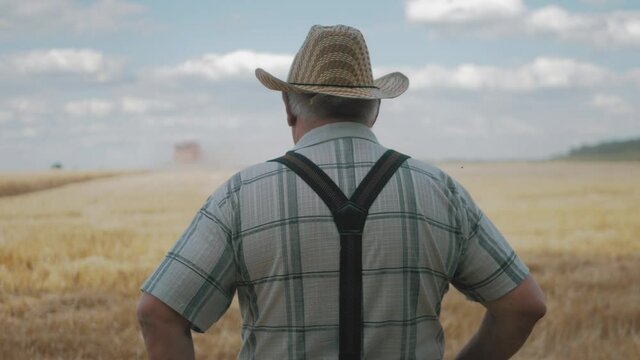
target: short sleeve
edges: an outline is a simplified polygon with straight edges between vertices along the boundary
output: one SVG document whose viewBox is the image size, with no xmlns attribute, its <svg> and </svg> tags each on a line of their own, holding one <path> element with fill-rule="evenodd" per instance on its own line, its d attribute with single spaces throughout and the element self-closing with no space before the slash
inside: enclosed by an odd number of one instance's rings
<svg viewBox="0 0 640 360">
<path fill-rule="evenodd" d="M 204 332 L 223 315 L 228 308 L 235 292 L 235 258 L 231 241 L 232 235 L 226 214 L 218 205 L 222 195 L 219 191 L 208 199 L 202 208 L 198 211 L 190 224 L 155 271 L 142 285 L 141 290 L 159 299 L 187 319 L 195 331 Z"/>
<path fill-rule="evenodd" d="M 458 289 L 468 298 L 474 301 L 483 302 L 494 300 L 499 298 L 512 290 L 527 277 L 529 270 L 516 254 L 505 238 L 485 214 L 477 207 L 469 194 L 461 185 L 457 184 L 457 194 L 459 198 L 459 205 L 464 213 L 463 220 L 467 222 L 462 228 L 466 230 L 463 234 L 464 239 L 458 264 L 452 283 Z"/>
</svg>

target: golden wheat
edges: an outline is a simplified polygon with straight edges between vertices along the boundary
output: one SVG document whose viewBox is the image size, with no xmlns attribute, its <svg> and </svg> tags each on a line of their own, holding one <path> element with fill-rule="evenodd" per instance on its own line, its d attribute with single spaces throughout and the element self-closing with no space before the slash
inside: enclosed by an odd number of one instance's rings
<svg viewBox="0 0 640 360">
<path fill-rule="evenodd" d="M 115 176 L 124 173 L 117 171 L 86 171 L 64 170 L 51 170 L 49 171 L 26 172 L 18 173 L 0 173 L 0 197 L 5 196 L 15 195 L 62 186 L 62 185 L 105 177 Z"/>
<path fill-rule="evenodd" d="M 0 198 L 0 322 L 5 330 L 0 333 L 0 349 L 3 359 L 127 359 L 144 358 L 144 347 L 136 325 L 135 310 L 140 284 L 153 270 L 212 190 L 231 174 L 218 172 L 193 171 L 188 173 L 170 172 L 151 173 L 99 179 L 38 192 Z M 468 188 L 479 204 L 505 234 L 528 265 L 546 293 L 549 311 L 516 359 L 640 359 L 640 247 L 640 165 L 636 163 L 506 163 L 502 164 L 444 164 L 445 168 Z M 453 290 L 445 298 L 442 315 L 447 340 L 446 355 L 450 359 L 470 336 L 479 323 L 483 312 L 481 306 L 464 300 L 460 294 Z M 238 307 L 235 302 L 228 313 L 206 334 L 193 337 L 199 359 L 234 358 L 238 350 L 240 322 Z"/>
</svg>

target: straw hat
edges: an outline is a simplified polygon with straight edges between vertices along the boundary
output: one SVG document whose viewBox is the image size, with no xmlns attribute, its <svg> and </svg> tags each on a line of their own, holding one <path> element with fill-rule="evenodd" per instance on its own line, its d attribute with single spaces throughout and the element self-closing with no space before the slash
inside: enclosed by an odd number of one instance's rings
<svg viewBox="0 0 640 360">
<path fill-rule="evenodd" d="M 315 25 L 311 28 L 307 37 L 294 59 L 286 82 L 279 79 L 260 68 L 255 70 L 256 76 L 261 83 L 269 89 L 286 92 L 301 93 L 317 93 L 350 98 L 373 99 L 393 98 L 402 94 L 408 87 L 409 81 L 406 76 L 398 72 L 391 73 L 374 80 L 372 74 L 368 50 L 363 36 L 359 30 L 344 25 L 326 26 Z"/>
</svg>

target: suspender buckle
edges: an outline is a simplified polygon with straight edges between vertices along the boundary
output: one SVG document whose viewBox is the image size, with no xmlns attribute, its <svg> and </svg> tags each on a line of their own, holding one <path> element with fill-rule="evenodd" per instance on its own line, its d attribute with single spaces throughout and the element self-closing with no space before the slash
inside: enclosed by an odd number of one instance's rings
<svg viewBox="0 0 640 360">
<path fill-rule="evenodd" d="M 347 234 L 351 235 L 358 234 L 362 234 L 366 220 L 368 212 L 360 207 L 352 201 L 347 201 L 341 208 L 337 209 L 334 215 L 334 220 L 338 228 L 340 234 Z"/>
</svg>

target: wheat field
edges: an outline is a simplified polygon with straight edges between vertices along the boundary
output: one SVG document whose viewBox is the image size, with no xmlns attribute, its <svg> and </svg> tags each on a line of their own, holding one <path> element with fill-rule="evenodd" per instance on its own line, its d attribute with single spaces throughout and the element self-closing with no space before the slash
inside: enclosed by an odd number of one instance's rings
<svg viewBox="0 0 640 360">
<path fill-rule="evenodd" d="M 6 196 L 15 195 L 53 188 L 76 182 L 81 182 L 99 178 L 115 176 L 124 173 L 116 171 L 80 171 L 76 170 L 70 171 L 53 170 L 51 171 L 21 172 L 13 173 L 0 173 L 0 196 Z"/>
<path fill-rule="evenodd" d="M 156 266 L 212 190 L 230 176 L 232 172 L 198 171 L 125 174 L 75 183 L 40 191 L 0 197 L 0 359 L 140 359 L 146 355 L 135 317 L 140 284 Z M 640 171 L 640 163 L 586 163 L 541 162 L 537 163 L 494 163 L 442 164 L 444 168 L 468 188 L 478 203 L 504 233 L 530 268 L 547 296 L 548 312 L 515 359 L 640 359 Z M 441 315 L 446 334 L 446 358 L 452 358 L 479 325 L 483 311 L 481 306 L 467 301 L 454 289 L 446 296 Z M 228 313 L 207 333 L 194 335 L 197 357 L 201 359 L 233 359 L 238 350 L 240 321 L 238 309 L 235 302 Z"/>
</svg>

